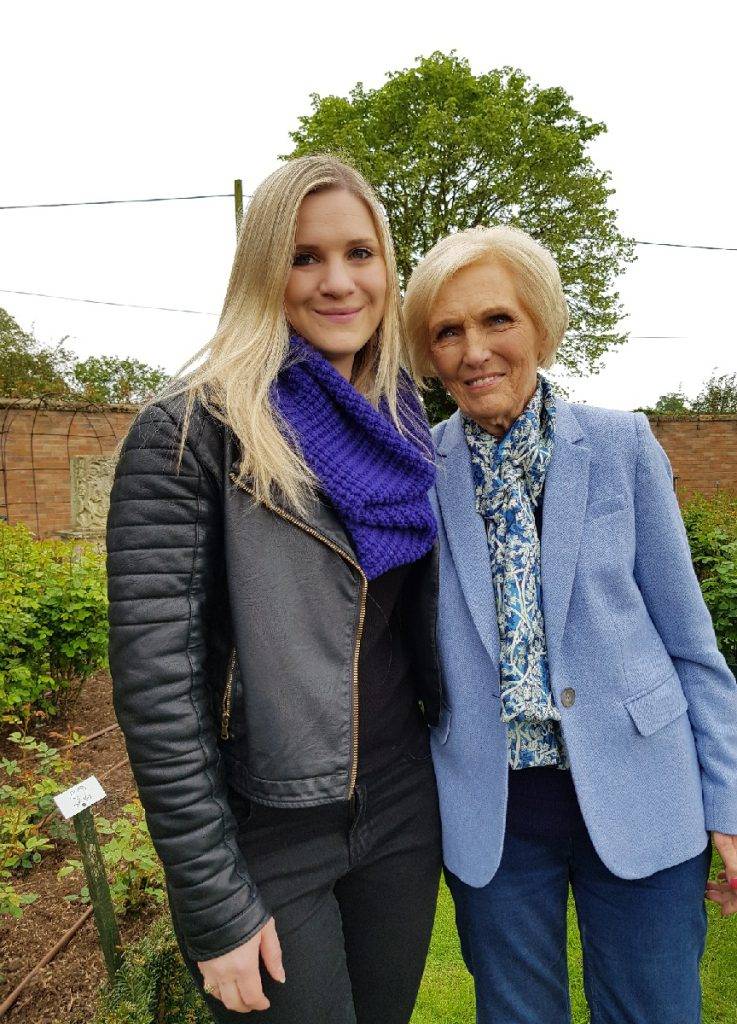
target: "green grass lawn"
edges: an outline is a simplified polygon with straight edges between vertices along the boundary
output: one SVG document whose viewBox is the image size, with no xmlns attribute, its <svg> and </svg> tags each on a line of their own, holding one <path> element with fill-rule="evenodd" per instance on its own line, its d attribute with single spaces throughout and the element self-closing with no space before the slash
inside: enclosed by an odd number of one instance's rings
<svg viewBox="0 0 737 1024">
<path fill-rule="evenodd" d="M 412 1024 L 475 1024 L 473 985 L 463 963 L 455 929 L 452 900 L 446 887 L 442 883 L 431 948 Z M 704 996 L 703 1024 L 735 1024 L 737 1017 L 737 915 L 723 920 L 716 905 L 708 903 L 709 928 L 707 946 L 702 966 L 702 976 Z M 570 901 L 568 912 L 569 938 L 569 970 L 570 974 L 573 1024 L 587 1024 L 589 1017 L 583 990 L 581 948 L 573 905 Z M 715 854 L 712 875 L 720 868 Z"/>
</svg>

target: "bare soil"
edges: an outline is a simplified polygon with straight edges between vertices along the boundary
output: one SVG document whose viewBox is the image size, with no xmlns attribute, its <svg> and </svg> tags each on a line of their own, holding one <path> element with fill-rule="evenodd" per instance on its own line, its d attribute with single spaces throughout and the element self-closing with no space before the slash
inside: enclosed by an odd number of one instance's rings
<svg viewBox="0 0 737 1024">
<path fill-rule="evenodd" d="M 83 913 L 88 904 L 66 902 L 64 896 L 79 892 L 85 880 L 76 874 L 60 880 L 55 875 L 68 857 L 78 858 L 78 847 L 73 837 L 56 841 L 56 849 L 32 869 L 17 877 L 16 890 L 41 894 L 38 900 L 27 907 L 21 920 L 0 918 L 0 1004 Z M 107 978 L 94 921 L 91 917 L 63 950 L 31 980 L 4 1019 L 29 1024 L 90 1024 L 100 987 Z M 137 793 L 128 763 L 115 768 L 126 756 L 122 733 L 117 729 L 63 753 L 74 765 L 72 783 L 94 774 L 99 778 L 108 797 L 95 806 L 98 813 L 112 820 L 119 816 L 120 808 Z M 114 723 L 110 675 L 102 672 L 87 682 L 76 704 L 67 716 L 55 719 L 34 731 L 33 735 L 58 748 L 69 742 L 72 730 L 86 737 Z M 137 938 L 150 924 L 157 911 L 153 910 L 118 921 L 124 944 Z M 17 759 L 18 749 L 5 738 L 12 729 L 5 728 L 0 736 L 0 755 Z"/>
</svg>

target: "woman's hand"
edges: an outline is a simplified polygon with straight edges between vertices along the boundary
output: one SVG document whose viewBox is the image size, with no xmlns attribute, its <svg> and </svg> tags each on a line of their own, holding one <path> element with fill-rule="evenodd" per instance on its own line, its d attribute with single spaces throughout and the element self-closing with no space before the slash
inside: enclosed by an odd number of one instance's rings
<svg viewBox="0 0 737 1024">
<path fill-rule="evenodd" d="M 285 981 L 280 944 L 277 935 L 273 917 L 260 931 L 244 944 L 224 955 L 210 960 L 198 962 L 198 966 L 202 974 L 206 992 L 220 1000 L 228 1009 L 243 1013 L 253 1010 L 266 1010 L 270 1004 L 263 991 L 259 967 L 259 954 L 272 978 L 280 983 Z"/>
<path fill-rule="evenodd" d="M 708 881 L 706 888 L 706 898 L 720 904 L 722 916 L 726 916 L 737 912 L 737 836 L 713 832 L 712 836 L 713 842 L 725 865 L 725 870 L 718 873 L 717 881 Z"/>
</svg>

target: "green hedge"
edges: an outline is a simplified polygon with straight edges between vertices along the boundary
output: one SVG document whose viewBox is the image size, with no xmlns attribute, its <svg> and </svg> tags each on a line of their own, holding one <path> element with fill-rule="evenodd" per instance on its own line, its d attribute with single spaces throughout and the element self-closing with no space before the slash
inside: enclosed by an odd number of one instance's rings
<svg viewBox="0 0 737 1024">
<path fill-rule="evenodd" d="M 157 1024 L 166 1020 L 180 1024 L 212 1024 L 212 1018 L 194 985 L 181 959 L 168 914 L 157 919 L 142 938 L 125 948 L 123 965 L 114 986 L 108 985 L 103 991 L 93 1024 Z"/>
<path fill-rule="evenodd" d="M 106 663 L 107 641 L 107 614 L 104 554 L 94 546 L 70 541 L 49 540 L 37 541 L 25 527 L 0 524 L 0 714 L 16 714 L 25 708 L 39 708 L 52 715 L 57 712 L 61 700 L 74 697 L 85 680 Z"/>
<path fill-rule="evenodd" d="M 706 603 L 711 613 L 720 649 L 734 671 L 737 666 L 737 494 L 722 491 L 709 498 L 698 495 L 684 505 L 682 512 L 688 535 L 693 561 Z"/>
</svg>

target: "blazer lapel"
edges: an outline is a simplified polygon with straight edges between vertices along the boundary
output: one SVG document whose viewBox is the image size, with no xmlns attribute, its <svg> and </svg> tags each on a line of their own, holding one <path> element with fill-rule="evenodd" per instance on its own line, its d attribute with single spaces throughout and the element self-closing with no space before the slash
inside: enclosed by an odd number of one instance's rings
<svg viewBox="0 0 737 1024">
<path fill-rule="evenodd" d="M 558 415 L 556 436 L 553 454 L 547 471 L 544 491 L 541 551 L 541 571 L 544 617 L 549 659 L 552 667 L 555 663 L 562 639 L 567 617 L 585 518 L 588 489 L 590 451 L 581 441 L 584 435 L 568 403 L 558 400 Z"/>
<path fill-rule="evenodd" d="M 499 659 L 499 637 L 488 545 L 483 521 L 476 511 L 475 496 L 470 457 L 461 422 L 460 414 L 456 412 L 447 423 L 437 450 L 438 458 L 436 484 L 436 493 L 454 565 L 470 612 L 481 639 L 492 661 L 496 664 Z"/>
</svg>

